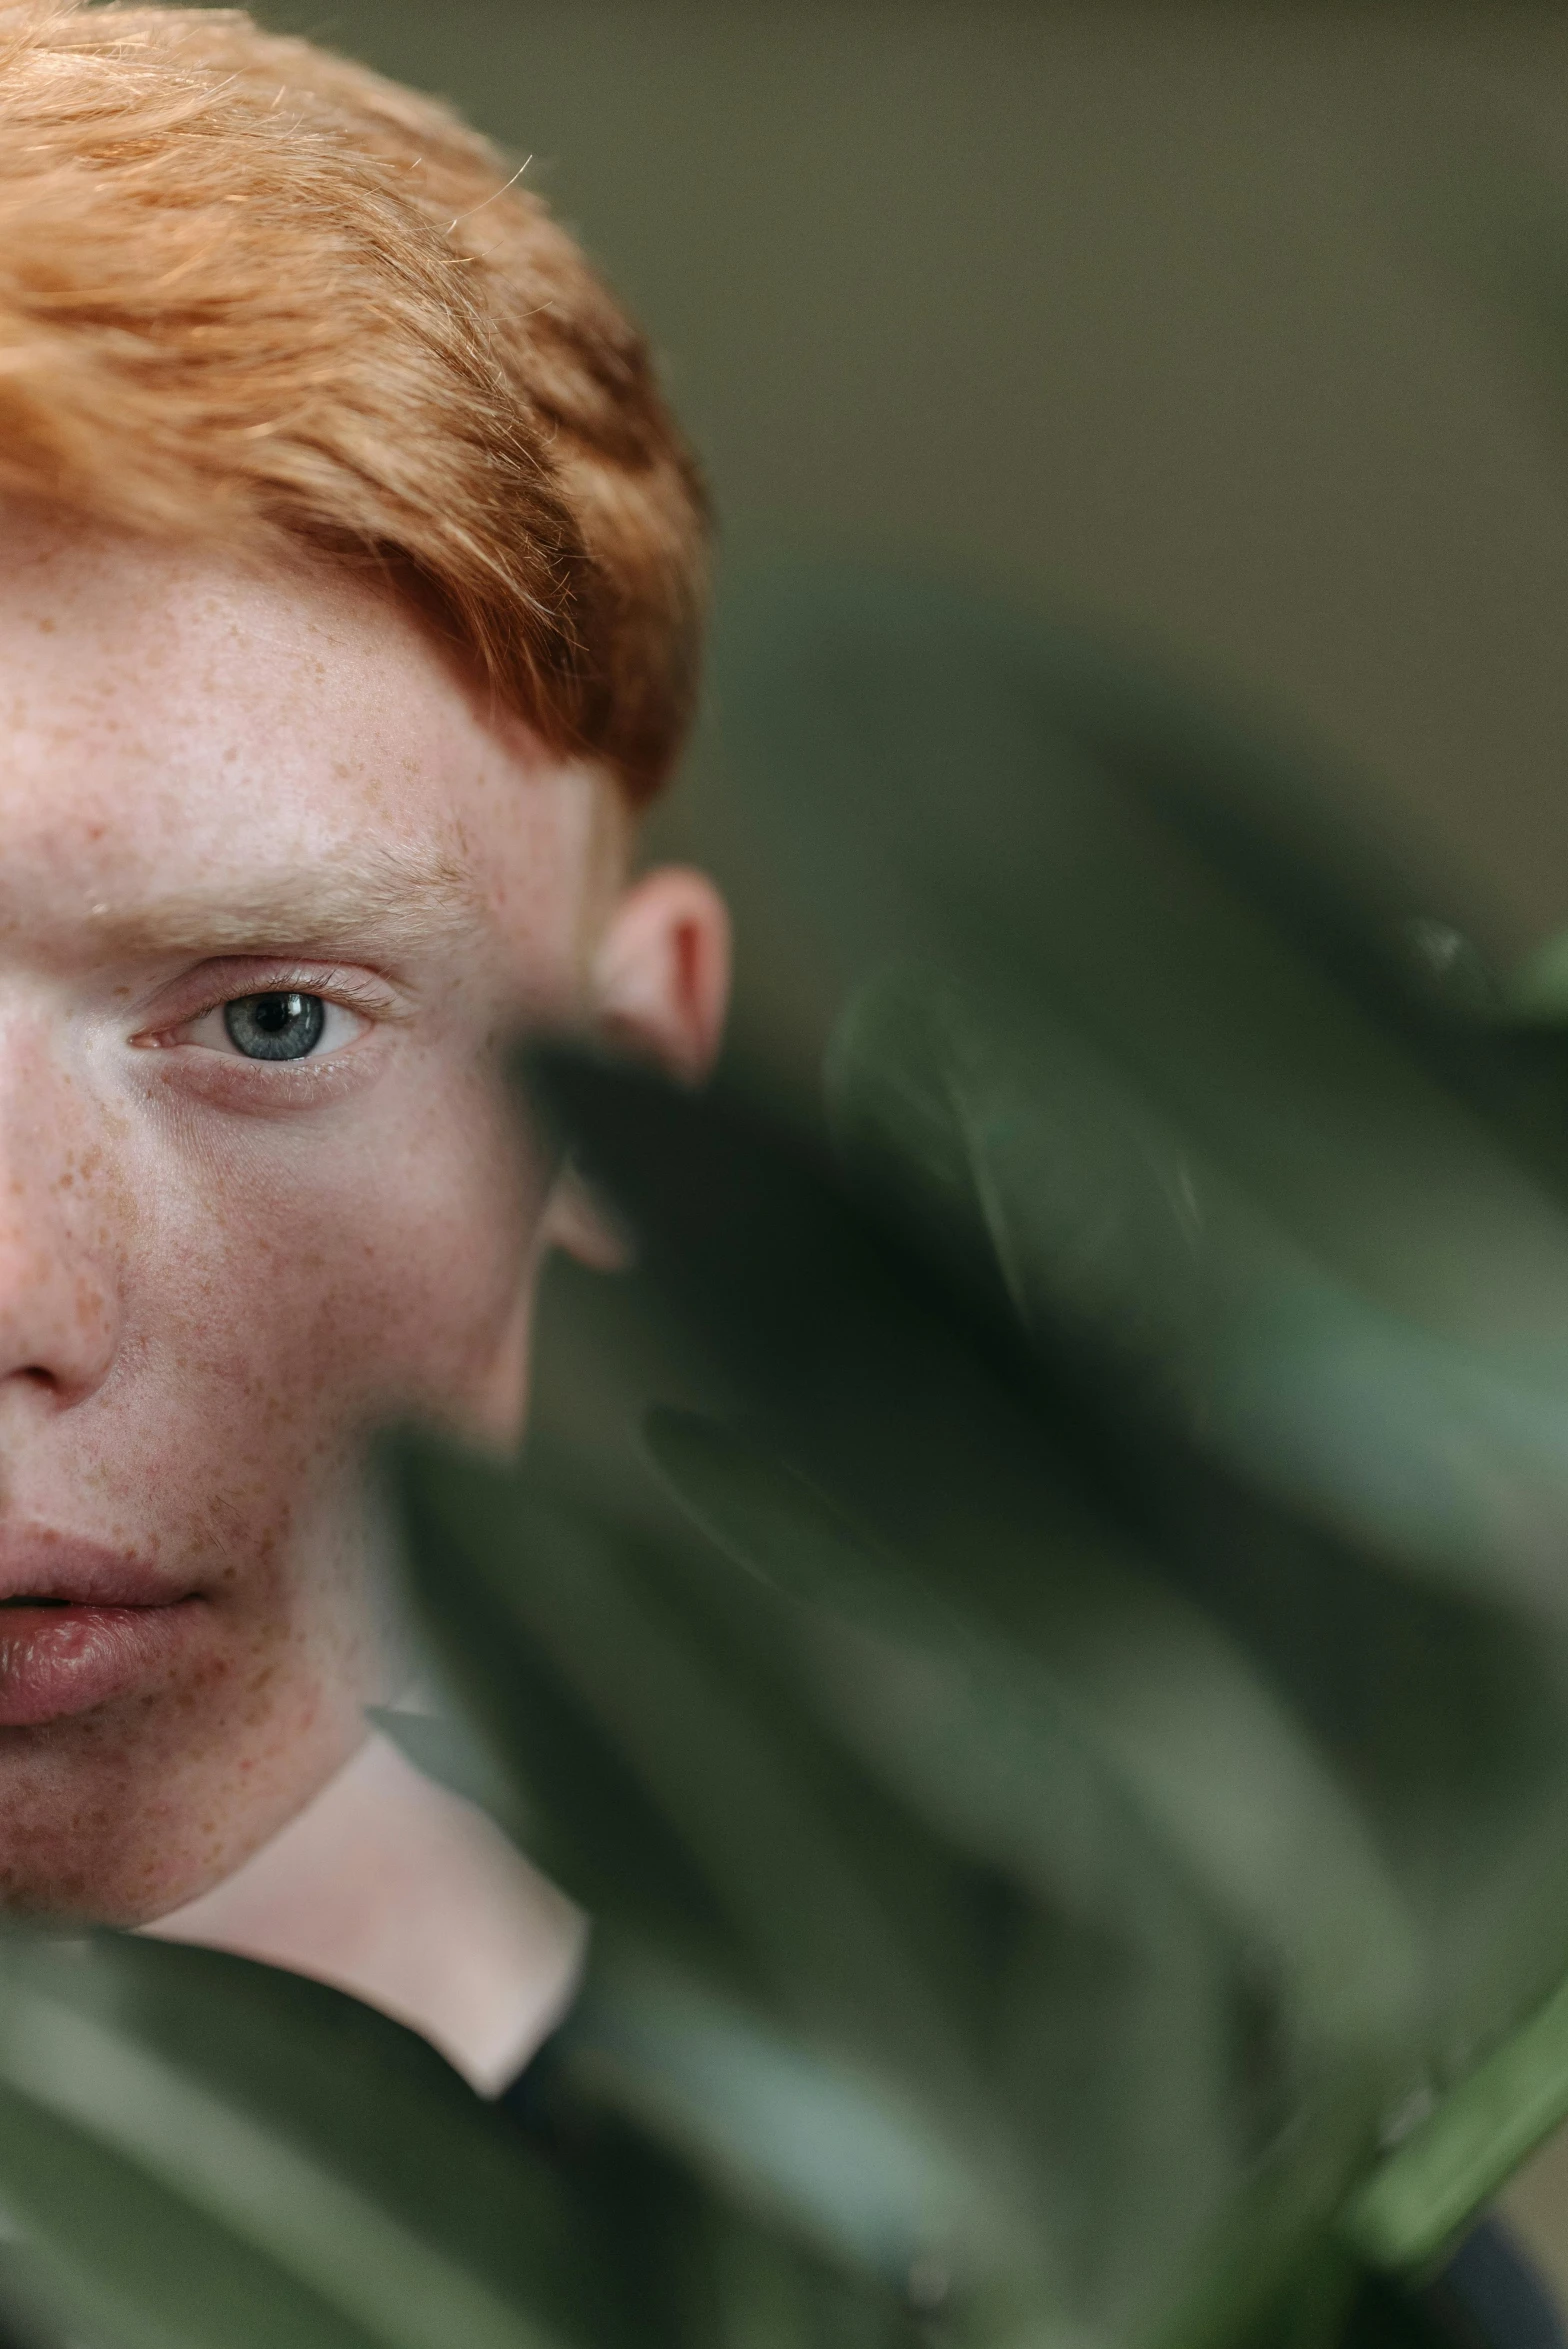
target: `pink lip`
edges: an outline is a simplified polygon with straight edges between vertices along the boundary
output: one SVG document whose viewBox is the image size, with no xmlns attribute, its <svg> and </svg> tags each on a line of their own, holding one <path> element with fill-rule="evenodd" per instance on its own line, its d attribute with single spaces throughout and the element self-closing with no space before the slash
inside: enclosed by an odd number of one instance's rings
<svg viewBox="0 0 1568 2349">
<path fill-rule="evenodd" d="M 0 1727 L 30 1726 L 89 1710 L 169 1667 L 208 1614 L 200 1596 L 175 1587 L 144 1565 L 70 1537 L 30 1531 L 0 1534 L 0 1603 L 0 1644 Z"/>
</svg>

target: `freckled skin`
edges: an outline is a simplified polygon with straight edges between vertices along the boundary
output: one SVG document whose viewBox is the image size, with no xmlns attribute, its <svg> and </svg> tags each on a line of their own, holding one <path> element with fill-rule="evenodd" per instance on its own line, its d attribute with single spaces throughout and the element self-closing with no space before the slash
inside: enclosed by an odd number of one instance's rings
<svg viewBox="0 0 1568 2349">
<path fill-rule="evenodd" d="M 0 508 L 0 1594 L 12 1528 L 49 1529 L 153 1566 L 172 1593 L 200 1593 L 204 1635 L 131 1691 L 69 1718 L 0 1730 L 0 1902 L 14 1910 L 133 1923 L 170 1911 L 229 1872 L 300 1807 L 362 1737 L 361 1706 L 389 1693 L 361 1488 L 366 1431 L 389 1411 L 439 1406 L 495 1434 L 517 1422 L 527 1295 L 539 1247 L 545 1185 L 513 1133 L 485 1049 L 516 1012 L 566 1014 L 577 1003 L 604 779 L 549 761 L 519 726 L 493 723 L 421 625 L 371 582 L 323 565 L 253 570 Z M 371 939 L 276 936 L 239 961 L 137 942 L 126 925 L 167 896 L 243 896 L 267 875 L 326 870 L 370 841 L 468 876 L 473 919 L 432 943 L 385 956 Z M 211 1002 L 265 987 L 270 963 L 288 972 L 349 970 L 393 1001 L 324 1061 L 281 1071 L 190 1035 Z"/>
</svg>

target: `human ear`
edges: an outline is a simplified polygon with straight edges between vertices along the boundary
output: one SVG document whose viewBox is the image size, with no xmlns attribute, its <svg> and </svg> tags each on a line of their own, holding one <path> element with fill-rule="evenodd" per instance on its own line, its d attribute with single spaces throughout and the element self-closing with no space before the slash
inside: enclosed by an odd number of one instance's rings
<svg viewBox="0 0 1568 2349">
<path fill-rule="evenodd" d="M 730 984 L 730 927 L 726 909 L 713 883 L 693 868 L 664 865 L 643 876 L 623 893 L 607 923 L 593 961 L 591 1014 L 594 1027 L 606 1041 L 654 1063 L 684 1082 L 697 1082 L 711 1067 L 720 1043 Z"/>
<path fill-rule="evenodd" d="M 666 865 L 649 873 L 622 893 L 604 931 L 592 964 L 590 1014 L 592 1028 L 604 1041 L 654 1063 L 682 1081 L 693 1084 L 709 1071 L 719 1046 L 730 983 L 730 927 L 726 909 L 713 883 L 694 869 Z M 629 1259 L 625 1236 L 567 1166 L 558 1177 L 546 1221 L 546 1240 L 597 1270 L 620 1269 Z"/>
</svg>

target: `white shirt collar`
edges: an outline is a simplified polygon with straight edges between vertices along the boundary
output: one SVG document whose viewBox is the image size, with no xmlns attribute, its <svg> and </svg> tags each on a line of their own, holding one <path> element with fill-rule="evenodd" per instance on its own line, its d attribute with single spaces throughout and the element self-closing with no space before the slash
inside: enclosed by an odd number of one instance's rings
<svg viewBox="0 0 1568 2349">
<path fill-rule="evenodd" d="M 479 1809 L 422 1776 L 384 1736 L 377 1732 L 293 1820 L 225 1882 L 143 1930 L 163 1938 L 230 1950 L 343 1988 L 429 2039 L 482 2095 L 496 2095 L 509 2084 L 569 2006 L 580 1973 L 587 1928 L 581 1912 L 531 1866 Z"/>
</svg>

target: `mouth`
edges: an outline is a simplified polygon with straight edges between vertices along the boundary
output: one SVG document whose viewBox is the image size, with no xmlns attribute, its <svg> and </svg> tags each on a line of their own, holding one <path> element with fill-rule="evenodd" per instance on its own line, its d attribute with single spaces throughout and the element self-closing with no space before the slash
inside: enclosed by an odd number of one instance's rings
<svg viewBox="0 0 1568 2349">
<path fill-rule="evenodd" d="M 142 1565 L 58 1536 L 20 1542 L 0 1535 L 0 1728 L 32 1726 L 84 1712 L 158 1678 L 176 1663 L 208 1612 L 199 1593 L 172 1590 Z"/>
</svg>

